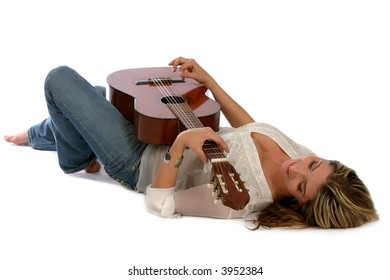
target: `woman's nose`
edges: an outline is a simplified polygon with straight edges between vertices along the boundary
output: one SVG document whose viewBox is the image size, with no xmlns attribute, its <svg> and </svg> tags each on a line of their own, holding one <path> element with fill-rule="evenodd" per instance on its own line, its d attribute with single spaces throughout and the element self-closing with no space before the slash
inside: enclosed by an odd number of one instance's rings
<svg viewBox="0 0 390 280">
<path fill-rule="evenodd" d="M 292 168 L 293 173 L 297 176 L 305 176 L 307 175 L 307 171 L 302 164 L 298 163 Z"/>
</svg>

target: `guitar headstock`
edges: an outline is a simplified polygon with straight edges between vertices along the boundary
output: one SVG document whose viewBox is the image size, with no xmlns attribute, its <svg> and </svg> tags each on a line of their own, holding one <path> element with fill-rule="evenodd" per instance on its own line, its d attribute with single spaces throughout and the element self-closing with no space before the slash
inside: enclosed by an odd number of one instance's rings
<svg viewBox="0 0 390 280">
<path fill-rule="evenodd" d="M 249 193 L 241 179 L 239 175 L 234 168 L 230 163 L 226 161 L 220 162 L 212 162 L 212 168 L 213 178 L 211 183 L 215 190 L 216 198 L 221 200 L 224 205 L 229 207 L 235 210 L 241 210 L 246 206 L 250 199 Z"/>
</svg>

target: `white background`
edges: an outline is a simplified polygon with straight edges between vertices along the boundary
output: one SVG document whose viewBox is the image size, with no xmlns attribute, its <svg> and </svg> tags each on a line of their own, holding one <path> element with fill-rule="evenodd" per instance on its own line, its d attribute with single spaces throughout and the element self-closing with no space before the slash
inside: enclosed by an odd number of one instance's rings
<svg viewBox="0 0 390 280">
<path fill-rule="evenodd" d="M 388 272 L 386 257 L 389 251 L 389 170 L 388 102 L 390 69 L 390 10 L 387 1 L 210 1 L 118 1 L 64 1 L 1 1 L 0 8 L 0 23 L 1 135 L 21 131 L 46 117 L 47 112 L 43 94 L 43 82 L 48 70 L 60 65 L 67 65 L 75 69 L 94 84 L 106 85 L 106 76 L 114 71 L 126 68 L 164 66 L 176 56 L 193 57 L 236 99 L 259 121 L 269 122 L 322 157 L 338 160 L 354 168 L 369 187 L 381 218 L 379 222 L 361 228 L 342 231 L 306 230 L 262 230 L 254 232 L 247 230 L 241 221 L 218 220 L 188 217 L 174 220 L 165 220 L 145 213 L 142 196 L 126 190 L 108 179 L 104 172 L 92 176 L 84 174 L 64 175 L 57 166 L 55 153 L 35 151 L 1 142 L 0 233 L 0 279 L 172 279 L 168 277 L 130 277 L 126 270 L 133 267 L 179 268 L 185 265 L 189 268 L 212 268 L 215 274 L 204 279 L 326 279 L 333 277 L 340 279 L 382 279 Z M 264 276 L 248 276 L 224 277 L 220 274 L 222 266 L 263 266 Z M 174 279 L 199 279 L 188 276 Z"/>
</svg>

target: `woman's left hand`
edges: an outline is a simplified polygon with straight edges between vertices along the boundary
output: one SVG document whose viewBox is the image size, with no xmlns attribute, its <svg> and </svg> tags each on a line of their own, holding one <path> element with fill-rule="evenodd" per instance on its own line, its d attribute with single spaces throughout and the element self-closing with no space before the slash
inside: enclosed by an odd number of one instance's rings
<svg viewBox="0 0 390 280">
<path fill-rule="evenodd" d="M 184 148 L 189 148 L 195 152 L 204 163 L 207 163 L 208 160 L 202 148 L 206 140 L 207 141 L 214 141 L 223 151 L 229 152 L 229 148 L 222 138 L 214 131 L 209 127 L 204 127 L 200 128 L 197 128 L 186 130 L 180 133 L 173 144 L 172 149 L 178 148 L 184 150 Z"/>
</svg>

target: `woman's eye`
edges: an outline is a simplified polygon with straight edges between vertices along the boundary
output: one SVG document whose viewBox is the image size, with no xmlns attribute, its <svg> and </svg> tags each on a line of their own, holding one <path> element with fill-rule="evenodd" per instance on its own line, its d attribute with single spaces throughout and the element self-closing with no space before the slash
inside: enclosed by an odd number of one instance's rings
<svg viewBox="0 0 390 280">
<path fill-rule="evenodd" d="M 312 161 L 309 165 L 309 169 L 312 170 L 313 170 L 313 169 L 317 163 L 316 161 Z"/>
<path fill-rule="evenodd" d="M 302 192 L 302 190 L 303 186 L 302 188 L 303 184 L 304 183 L 300 183 L 298 186 L 298 190 L 301 194 Z"/>
</svg>

